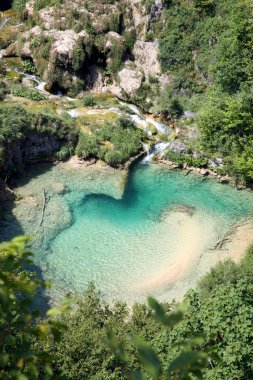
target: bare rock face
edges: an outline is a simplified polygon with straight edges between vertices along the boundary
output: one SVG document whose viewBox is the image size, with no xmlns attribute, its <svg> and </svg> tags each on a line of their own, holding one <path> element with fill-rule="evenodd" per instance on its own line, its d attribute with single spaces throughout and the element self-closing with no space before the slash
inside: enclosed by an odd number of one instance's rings
<svg viewBox="0 0 253 380">
<path fill-rule="evenodd" d="M 142 1 L 138 0 L 128 0 L 129 3 L 132 10 L 132 14 L 135 30 L 137 31 L 138 39 L 144 39 L 145 35 L 146 34 L 149 20 L 149 16 L 146 13 L 145 5 L 144 5 Z"/>
<path fill-rule="evenodd" d="M 144 98 L 149 109 L 150 98 L 158 91 L 149 92 L 149 80 L 151 76 L 160 77 L 161 71 L 158 56 L 158 41 L 148 42 L 144 41 L 150 20 L 146 7 L 142 0 L 119 0 L 115 2 L 107 1 L 95 2 L 91 0 L 74 0 L 70 3 L 66 0 L 61 0 L 60 5 L 47 6 L 35 12 L 35 0 L 28 0 L 26 4 L 26 17 L 37 26 L 22 32 L 22 45 L 16 43 L 9 46 L 4 55 L 18 55 L 24 58 L 32 59 L 39 75 L 47 84 L 47 89 L 52 92 L 62 91 L 67 93 L 71 96 L 75 96 L 89 90 L 96 92 L 110 92 L 123 99 L 137 101 Z M 155 0 L 156 10 L 160 7 L 161 0 Z M 137 42 L 133 43 L 137 36 Z"/>
<path fill-rule="evenodd" d="M 68 30 L 64 31 L 58 31 L 53 34 L 53 36 L 55 40 L 52 46 L 51 51 L 51 56 L 53 57 L 57 57 L 58 61 L 63 63 L 64 64 L 65 64 L 71 61 L 73 57 L 74 48 L 76 47 L 77 42 L 79 38 L 79 35 L 72 30 Z"/>
<path fill-rule="evenodd" d="M 22 85 L 29 88 L 34 88 L 35 86 L 34 82 L 31 80 L 25 77 L 22 79 Z"/>
<path fill-rule="evenodd" d="M 159 52 L 159 48 L 158 41 L 148 42 L 137 40 L 134 47 L 133 52 L 133 53 L 135 60 L 135 64 L 142 69 L 145 75 L 145 78 L 148 79 L 150 75 L 158 75 L 161 73 L 161 69 L 158 56 Z"/>
<path fill-rule="evenodd" d="M 39 11 L 38 16 L 41 22 L 43 23 L 44 29 L 48 30 L 52 30 L 57 29 L 57 25 L 55 21 L 55 11 L 54 7 L 48 7 L 50 8 L 45 8 Z"/>
<path fill-rule="evenodd" d="M 25 138 L 26 139 L 16 141 L 10 144 L 6 144 L 5 151 L 6 158 L 3 167 L 0 167 L 0 170 L 4 171 L 8 171 L 10 168 L 15 167 L 19 170 L 22 168 L 22 164 L 24 161 L 31 162 L 36 159 L 42 155 L 49 157 L 51 156 L 60 149 L 61 143 L 58 139 L 53 136 L 45 135 L 40 135 L 36 133 L 32 133 Z"/>
<path fill-rule="evenodd" d="M 138 90 L 140 88 L 144 78 L 143 72 L 139 69 L 138 68 L 134 68 L 130 63 L 118 73 L 120 87 L 124 90 L 127 95 L 131 98 L 135 97 Z"/>
<path fill-rule="evenodd" d="M 22 58 L 27 58 L 31 57 L 32 53 L 30 46 L 30 44 L 27 40 L 27 42 L 25 42 L 21 50 L 20 54 Z"/>
<path fill-rule="evenodd" d="M 110 51 L 114 43 L 118 43 L 121 44 L 123 39 L 117 32 L 116 32 L 111 31 L 106 34 L 106 38 L 105 49 Z"/>
<path fill-rule="evenodd" d="M 34 12 L 34 0 L 31 0 L 27 2 L 26 5 L 26 10 L 28 17 L 29 17 L 33 16 Z"/>
<path fill-rule="evenodd" d="M 18 44 L 19 43 L 15 42 L 11 44 L 6 48 L 6 49 L 2 51 L 2 56 L 5 57 L 17 57 L 18 55 Z"/>
<path fill-rule="evenodd" d="M 50 91 L 56 83 L 61 87 L 67 90 L 76 83 L 76 78 L 73 67 L 75 64 L 74 58 L 75 51 L 78 47 L 78 44 L 81 39 L 79 35 L 72 30 L 67 30 L 65 31 L 52 31 L 46 35 L 53 39 L 53 41 L 50 52 L 48 64 L 43 76 L 43 80 L 47 82 Z M 36 65 L 36 57 L 35 62 L 36 66 L 39 66 L 39 61 Z"/>
</svg>

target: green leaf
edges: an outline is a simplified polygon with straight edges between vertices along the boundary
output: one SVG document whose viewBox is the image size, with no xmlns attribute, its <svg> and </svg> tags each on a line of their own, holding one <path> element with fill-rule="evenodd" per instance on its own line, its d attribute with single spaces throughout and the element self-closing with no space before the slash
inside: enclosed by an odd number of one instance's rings
<svg viewBox="0 0 253 380">
<path fill-rule="evenodd" d="M 3 368 L 7 365 L 9 360 L 9 356 L 6 354 L 0 354 L 0 367 Z"/>
<path fill-rule="evenodd" d="M 153 378 L 154 379 L 158 379 L 162 371 L 161 366 L 161 364 L 158 356 L 153 349 L 147 342 L 136 336 L 131 336 L 131 339 L 134 344 L 137 348 L 138 352 L 138 356 L 142 364 L 145 369 Z"/>
<path fill-rule="evenodd" d="M 187 371 L 190 372 L 190 370 L 203 369 L 207 366 L 207 357 L 204 355 L 198 352 L 185 352 L 178 356 L 169 366 L 167 370 L 168 375 L 168 379 L 173 379 L 172 375 L 174 372 L 183 373 Z"/>
<path fill-rule="evenodd" d="M 174 327 L 177 323 L 181 321 L 183 317 L 183 312 L 179 310 L 174 311 L 168 314 L 166 314 L 164 309 L 161 305 L 161 304 L 157 302 L 154 298 L 150 297 L 149 296 L 148 301 L 148 302 L 150 306 L 154 311 L 154 318 L 163 325 L 165 326 Z"/>
</svg>

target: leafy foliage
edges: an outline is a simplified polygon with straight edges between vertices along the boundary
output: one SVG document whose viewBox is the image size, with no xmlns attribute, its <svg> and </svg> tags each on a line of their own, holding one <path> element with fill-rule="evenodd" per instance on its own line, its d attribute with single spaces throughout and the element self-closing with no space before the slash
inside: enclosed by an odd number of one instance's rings
<svg viewBox="0 0 253 380">
<path fill-rule="evenodd" d="M 96 100 L 94 96 L 90 94 L 87 94 L 83 96 L 82 101 L 85 107 L 86 106 L 94 106 L 96 104 Z"/>
<path fill-rule="evenodd" d="M 196 122 L 201 132 L 201 139 L 202 147 L 209 153 L 223 155 L 226 164 L 224 169 L 239 181 L 244 182 L 252 182 L 253 174 L 252 169 L 252 146 L 250 126 L 252 117 L 251 94 L 252 79 L 253 35 L 253 25 L 252 21 L 253 7 L 251 0 L 238 0 L 232 4 L 230 0 L 195 0 L 187 2 L 179 0 L 164 1 L 166 8 L 163 15 L 166 22 L 165 27 L 159 32 L 160 54 L 162 69 L 170 74 L 171 80 L 161 93 L 157 108 L 164 116 L 170 118 L 173 111 L 173 103 L 184 109 L 190 109 L 200 114 Z M 174 115 L 179 118 L 180 113 Z"/>
<path fill-rule="evenodd" d="M 11 87 L 11 91 L 12 95 L 26 98 L 30 100 L 37 101 L 42 101 L 46 99 L 45 95 L 44 95 L 37 90 L 20 85 L 14 85 Z"/>
<path fill-rule="evenodd" d="M 80 134 L 79 140 L 76 149 L 76 153 L 79 157 L 86 158 L 93 156 L 101 158 L 111 165 L 118 165 L 124 163 L 131 157 L 137 154 L 141 149 L 141 139 L 143 136 L 143 132 L 135 127 L 133 123 L 129 119 L 122 117 L 117 120 L 114 124 L 105 123 L 102 128 L 97 128 L 91 136 L 82 132 Z"/>
<path fill-rule="evenodd" d="M 61 331 L 64 327 L 62 323 L 57 321 L 53 316 L 69 309 L 68 301 L 65 305 L 56 309 L 52 309 L 48 311 L 49 319 L 35 324 L 33 319 L 39 317 L 39 312 L 33 308 L 34 298 L 38 287 L 44 285 L 23 268 L 31 264 L 31 254 L 28 244 L 29 239 L 26 237 L 18 237 L 9 242 L 0 244 L 0 328 L 1 332 L 0 347 L 0 377 L 3 379 L 20 379 L 24 380 L 43 379 L 49 379 L 53 378 L 52 364 L 52 357 L 44 350 L 33 350 L 33 343 L 34 339 L 41 340 L 45 339 L 49 333 L 53 335 L 55 340 L 58 341 Z"/>
<path fill-rule="evenodd" d="M 250 380 L 253 375 L 252 361 L 253 357 L 252 343 L 253 283 L 253 247 L 249 249 L 245 257 L 238 266 L 229 261 L 219 264 L 202 279 L 196 291 L 190 291 L 181 305 L 161 304 L 152 298 L 147 299 L 149 304 L 135 304 L 130 314 L 126 304 L 119 302 L 110 305 L 103 300 L 100 294 L 91 283 L 82 297 L 79 297 L 70 317 L 66 313 L 70 308 L 68 299 L 60 306 L 48 311 L 46 319 L 37 321 L 38 312 L 34 308 L 34 298 L 37 288 L 42 285 L 26 268 L 31 265 L 28 238 L 20 237 L 0 245 L 0 323 L 1 329 L 0 352 L 0 377 L 7 379 L 41 379 L 62 378 L 74 380 L 89 379 L 171 379 L 175 380 L 196 379 L 219 379 L 232 378 Z"/>
<path fill-rule="evenodd" d="M 35 67 L 33 63 L 30 59 L 25 59 L 27 60 L 22 60 L 22 64 L 24 72 L 28 73 L 29 74 L 35 74 L 36 72 L 36 71 Z"/>
<path fill-rule="evenodd" d="M 208 162 L 206 158 L 202 156 L 197 157 L 196 159 L 192 154 L 180 153 L 176 152 L 168 149 L 165 153 L 164 156 L 167 160 L 171 161 L 181 167 L 185 164 L 188 166 L 199 167 L 206 167 L 208 166 Z"/>
<path fill-rule="evenodd" d="M 3 101 L 8 92 L 8 89 L 5 83 L 6 82 L 0 81 L 0 101 Z"/>
<path fill-rule="evenodd" d="M 198 117 L 198 123 L 201 133 L 201 142 L 206 151 L 224 156 L 225 169 L 230 174 L 240 181 L 248 182 L 252 181 L 253 175 L 252 167 L 253 157 L 253 99 L 251 93 L 242 92 L 233 96 L 225 95 L 218 91 L 210 91 L 207 96 L 205 104 L 201 108 Z"/>
<path fill-rule="evenodd" d="M 44 112 L 30 112 L 20 105 L 0 105 L 0 138 L 1 158 L 0 163 L 2 166 L 7 158 L 5 152 L 11 152 L 12 148 L 11 145 L 20 140 L 28 138 L 32 134 L 36 133 L 41 136 L 53 136 L 61 142 L 61 145 L 65 147 L 64 156 L 63 151 L 59 154 L 58 158 L 62 157 L 66 158 L 66 148 L 69 153 L 72 152 L 77 142 L 78 134 L 78 130 L 74 122 L 71 118 L 63 118 Z"/>
</svg>

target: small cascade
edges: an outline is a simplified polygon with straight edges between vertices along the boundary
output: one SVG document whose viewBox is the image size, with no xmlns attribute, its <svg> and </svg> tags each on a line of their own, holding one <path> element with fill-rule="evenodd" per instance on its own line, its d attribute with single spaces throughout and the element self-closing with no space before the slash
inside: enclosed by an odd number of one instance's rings
<svg viewBox="0 0 253 380">
<path fill-rule="evenodd" d="M 160 135 L 164 135 L 167 141 L 167 137 L 171 135 L 172 129 L 166 125 L 153 119 L 149 117 L 144 117 L 141 113 L 137 106 L 124 102 L 120 102 L 120 104 L 126 107 L 135 113 L 129 115 L 132 121 L 141 126 L 142 126 L 143 130 L 148 134 L 146 135 L 152 136 L 153 132 L 150 127 L 150 125 L 154 126 L 156 130 Z M 152 148 L 147 144 L 143 144 L 143 149 L 148 154 L 142 159 L 141 164 L 147 164 L 153 160 L 154 156 L 162 154 L 172 142 L 163 141 L 161 136 L 161 140 L 156 143 Z"/>
<path fill-rule="evenodd" d="M 0 26 L 0 31 L 5 27 L 9 20 L 11 20 L 11 18 L 9 17 L 7 18 L 5 18 Z"/>
<path fill-rule="evenodd" d="M 76 118 L 80 116 L 77 110 L 76 109 L 72 109 L 66 112 L 73 118 Z"/>
<path fill-rule="evenodd" d="M 44 93 L 48 93 L 45 89 L 46 82 L 41 82 L 43 81 L 39 82 L 37 86 L 35 88 L 39 91 Z"/>
<path fill-rule="evenodd" d="M 142 117 L 137 114 L 131 114 L 133 115 L 129 115 L 132 121 L 137 124 L 142 126 L 144 131 L 150 136 L 152 136 L 152 131 L 148 128 L 148 124 L 145 118 Z"/>
<path fill-rule="evenodd" d="M 24 76 L 24 78 L 26 78 L 36 83 L 38 85 L 34 88 L 36 89 L 42 93 L 49 96 L 52 95 L 47 91 L 45 90 L 46 82 L 43 82 L 38 76 L 30 74 L 28 74 L 24 72 L 17 69 L 15 69 L 15 72 L 20 75 Z"/>
<path fill-rule="evenodd" d="M 142 164 L 146 164 L 152 161 L 154 157 L 155 156 L 161 154 L 168 148 L 171 143 L 172 142 L 159 142 L 154 145 L 154 147 L 150 150 L 149 148 L 148 152 L 145 148 L 145 150 L 147 153 L 147 155 L 143 158 L 141 162 Z"/>
<path fill-rule="evenodd" d="M 168 135 L 170 135 L 171 131 L 171 128 L 170 128 L 166 125 L 162 123 L 156 121 L 150 118 L 146 118 L 148 119 L 145 119 L 147 123 L 149 123 L 156 127 L 157 131 L 161 134 Z"/>
<path fill-rule="evenodd" d="M 142 117 L 141 113 L 139 109 L 136 105 L 129 103 L 121 101 L 119 101 L 120 104 L 126 107 L 132 111 L 133 111 L 134 114 L 140 116 L 142 119 Z"/>
</svg>

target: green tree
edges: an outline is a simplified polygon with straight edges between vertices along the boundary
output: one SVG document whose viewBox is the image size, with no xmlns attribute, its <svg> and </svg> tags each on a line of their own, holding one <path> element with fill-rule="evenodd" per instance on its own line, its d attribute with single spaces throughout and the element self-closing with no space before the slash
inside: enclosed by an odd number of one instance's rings
<svg viewBox="0 0 253 380">
<path fill-rule="evenodd" d="M 28 244 L 29 240 L 27 237 L 18 237 L 9 242 L 0 244 L 0 349 L 0 379 L 20 379 L 18 380 L 48 379 L 54 378 L 52 368 L 52 357 L 44 350 L 37 350 L 33 348 L 34 339 L 42 340 L 46 338 L 49 333 L 53 334 L 55 340 L 58 341 L 63 325 L 51 316 L 58 314 L 69 308 L 68 303 L 58 308 L 52 309 L 47 312 L 49 320 L 35 323 L 35 318 L 39 317 L 39 312 L 34 309 L 34 297 L 39 286 L 45 286 L 34 277 L 32 273 L 24 269 L 24 268 L 32 263 L 30 248 Z"/>
</svg>

